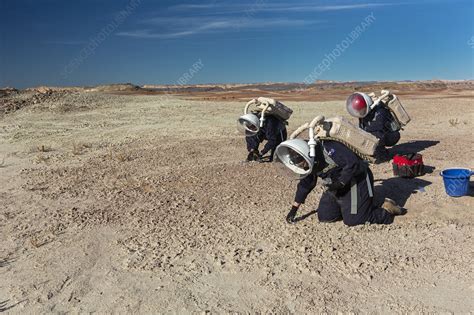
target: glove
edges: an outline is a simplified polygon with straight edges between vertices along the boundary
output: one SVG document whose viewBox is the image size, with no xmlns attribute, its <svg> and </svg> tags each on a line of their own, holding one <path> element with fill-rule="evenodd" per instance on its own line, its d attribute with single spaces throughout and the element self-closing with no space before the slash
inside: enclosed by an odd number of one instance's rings
<svg viewBox="0 0 474 315">
<path fill-rule="evenodd" d="M 329 191 L 336 191 L 343 188 L 345 185 L 345 184 L 339 181 L 334 181 L 334 182 L 329 178 L 323 180 L 323 185 L 326 186 Z"/>
<path fill-rule="evenodd" d="M 257 151 L 259 150 L 254 150 L 250 151 L 247 157 L 247 161 L 259 161 L 261 158 L 261 156 L 259 152 Z"/>
<path fill-rule="evenodd" d="M 295 217 L 298 209 L 298 207 L 294 206 L 293 205 L 290 211 L 287 215 L 286 219 L 287 223 L 292 224 L 296 223 Z"/>
<path fill-rule="evenodd" d="M 274 161 L 273 160 L 273 155 L 269 155 L 265 156 L 263 155 L 267 154 L 262 151 L 260 154 L 260 157 L 258 161 L 261 163 L 270 162 Z"/>
<path fill-rule="evenodd" d="M 268 161 L 268 157 L 264 157 L 264 156 L 267 152 L 262 151 L 259 155 L 259 157 L 258 161 L 261 163 Z"/>
</svg>

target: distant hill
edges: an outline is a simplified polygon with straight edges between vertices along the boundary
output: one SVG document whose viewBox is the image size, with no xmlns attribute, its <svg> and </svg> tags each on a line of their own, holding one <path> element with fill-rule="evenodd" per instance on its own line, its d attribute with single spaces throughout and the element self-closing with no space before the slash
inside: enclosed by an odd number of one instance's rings
<svg viewBox="0 0 474 315">
<path fill-rule="evenodd" d="M 25 89 L 25 91 L 32 91 L 42 93 L 48 93 L 62 91 L 82 91 L 95 92 L 118 93 L 172 93 L 213 92 L 252 91 L 262 91 L 273 92 L 315 90 L 368 90 L 387 89 L 408 91 L 412 90 L 435 89 L 474 89 L 474 80 L 437 80 L 411 81 L 412 80 L 395 81 L 353 81 L 343 82 L 324 80 L 319 80 L 312 84 L 284 82 L 244 83 L 209 84 L 179 85 L 175 84 L 169 85 L 156 85 L 148 84 L 141 86 L 130 83 L 109 84 L 87 87 L 51 87 L 43 86 Z M 0 97 L 17 90 L 16 89 L 8 87 L 0 90 Z"/>
</svg>

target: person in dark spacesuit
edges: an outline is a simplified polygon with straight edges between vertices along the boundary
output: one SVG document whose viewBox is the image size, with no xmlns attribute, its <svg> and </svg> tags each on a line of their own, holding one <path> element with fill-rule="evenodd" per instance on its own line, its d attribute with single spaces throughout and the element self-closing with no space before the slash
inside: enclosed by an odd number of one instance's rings
<svg viewBox="0 0 474 315">
<path fill-rule="evenodd" d="M 373 175 L 366 162 L 362 160 L 344 144 L 334 141 L 324 140 L 317 143 L 316 150 L 316 155 L 314 159 L 314 165 L 310 174 L 299 181 L 293 205 L 286 218 L 288 223 L 296 223 L 295 218 L 300 205 L 304 203 L 310 192 L 315 188 L 318 177 L 321 178 L 326 189 L 321 197 L 317 211 L 319 222 L 331 222 L 342 220 L 348 227 L 367 223 L 386 224 L 392 223 L 395 215 L 403 214 L 403 209 L 392 200 L 386 198 L 382 207 L 378 207 L 373 204 Z M 290 158 L 292 164 L 297 165 L 303 169 L 309 170 L 307 163 L 299 154 L 295 153 Z"/>
<path fill-rule="evenodd" d="M 381 100 L 381 103 L 372 108 L 373 102 L 371 98 L 366 94 L 358 92 L 350 95 L 346 103 L 346 107 L 349 113 L 353 116 L 359 118 L 359 127 L 363 130 L 373 135 L 379 139 L 379 144 L 375 154 L 377 159 L 384 160 L 388 158 L 388 154 L 386 147 L 394 146 L 400 139 L 400 134 L 399 130 L 394 130 L 393 125 L 394 119 L 389 110 Z"/>
<path fill-rule="evenodd" d="M 270 155 L 267 160 L 271 162 L 273 159 L 273 155 L 276 148 L 279 144 L 287 139 L 287 133 L 286 126 L 285 122 L 278 118 L 274 116 L 266 116 L 263 125 L 256 134 L 247 134 L 246 138 L 247 148 L 248 152 L 247 161 L 262 161 L 262 159 L 266 154 L 270 152 Z M 261 151 L 259 151 L 259 147 L 261 143 L 265 141 L 267 141 Z M 258 118 L 260 118 L 260 114 L 256 114 Z"/>
</svg>

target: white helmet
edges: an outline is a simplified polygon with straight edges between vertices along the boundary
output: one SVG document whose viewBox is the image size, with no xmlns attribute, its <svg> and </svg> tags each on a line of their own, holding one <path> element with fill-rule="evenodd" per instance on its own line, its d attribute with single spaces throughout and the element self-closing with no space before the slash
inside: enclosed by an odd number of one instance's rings
<svg viewBox="0 0 474 315">
<path fill-rule="evenodd" d="M 311 173 L 313 166 L 314 162 L 314 158 L 310 158 L 310 148 L 307 142 L 301 139 L 293 139 L 282 142 L 276 149 L 274 156 L 274 160 L 281 163 L 286 170 L 290 170 L 292 172 L 285 172 L 286 175 L 290 175 L 292 177 L 296 177 L 296 179 L 301 179 L 305 177 Z"/>
<path fill-rule="evenodd" d="M 346 102 L 346 107 L 349 114 L 353 116 L 358 118 L 362 118 L 366 116 L 369 112 L 370 111 L 370 107 L 373 103 L 372 99 L 368 95 L 364 93 L 356 92 L 349 96 Z"/>
<path fill-rule="evenodd" d="M 238 128 L 240 132 L 245 134 L 247 136 L 252 136 L 258 133 L 260 129 L 260 121 L 256 114 L 249 113 L 242 116 L 237 120 L 238 124 Z"/>
</svg>

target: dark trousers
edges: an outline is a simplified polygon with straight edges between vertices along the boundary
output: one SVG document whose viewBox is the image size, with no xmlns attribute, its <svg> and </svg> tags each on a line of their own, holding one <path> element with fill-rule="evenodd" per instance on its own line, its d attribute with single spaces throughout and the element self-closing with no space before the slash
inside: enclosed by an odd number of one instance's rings
<svg viewBox="0 0 474 315">
<path fill-rule="evenodd" d="M 327 191 L 323 193 L 317 210 L 319 222 L 334 222 L 342 219 L 345 224 L 349 226 L 353 226 L 367 223 L 384 224 L 389 224 L 393 222 L 393 215 L 383 209 L 373 205 L 373 177 L 372 173 L 369 169 L 367 173 L 358 177 L 351 185 L 356 185 L 356 190 L 347 187 L 335 192 L 331 192 Z M 372 195 L 369 192 L 369 187 L 367 183 L 369 181 Z"/>
<path fill-rule="evenodd" d="M 257 133 L 256 135 L 250 136 L 245 137 L 247 145 L 247 149 L 249 152 L 253 150 L 258 150 L 260 143 L 264 141 L 265 139 L 265 137 L 263 133 Z"/>
<path fill-rule="evenodd" d="M 391 132 L 386 132 L 380 142 L 382 143 L 383 141 L 383 145 L 386 146 L 390 147 L 395 145 L 396 144 L 397 144 L 400 139 L 401 136 L 399 131 L 395 131 Z"/>
<path fill-rule="evenodd" d="M 246 137 L 247 151 L 249 152 L 253 150 L 258 150 L 260 145 L 264 140 L 268 140 L 264 133 L 260 132 L 255 135 Z M 273 148 L 271 148 L 270 152 L 270 156 L 273 157 L 274 152 L 276 148 L 279 144 L 287 139 L 287 131 L 288 130 L 284 129 L 278 132 L 280 133 L 278 134 L 276 143 L 275 143 Z"/>
<path fill-rule="evenodd" d="M 391 147 L 398 143 L 400 139 L 400 132 L 396 131 L 392 132 L 386 132 L 378 138 L 379 138 L 379 144 L 376 149 L 375 153 L 375 157 L 376 157 L 378 162 L 383 162 L 388 160 L 390 159 L 387 148 L 385 147 Z"/>
</svg>

